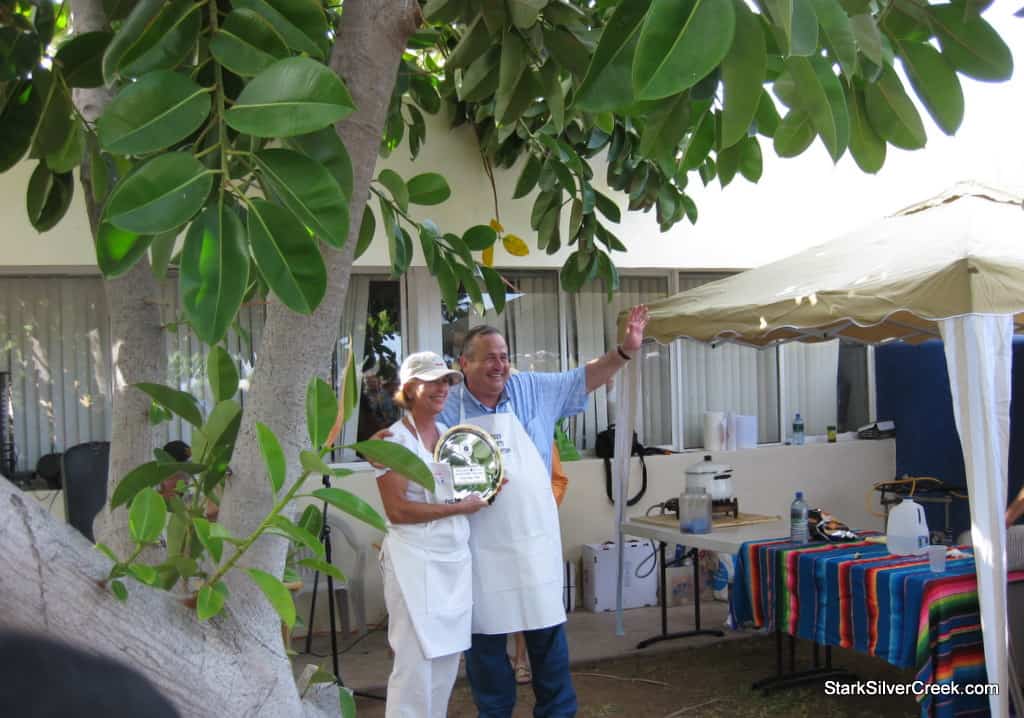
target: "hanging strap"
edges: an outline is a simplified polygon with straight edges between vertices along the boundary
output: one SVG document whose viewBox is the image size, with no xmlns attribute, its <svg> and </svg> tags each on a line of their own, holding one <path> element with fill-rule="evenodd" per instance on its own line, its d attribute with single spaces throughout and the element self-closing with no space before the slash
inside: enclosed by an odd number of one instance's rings
<svg viewBox="0 0 1024 718">
<path fill-rule="evenodd" d="M 640 452 L 639 457 L 642 473 L 642 482 L 641 487 L 637 493 L 631 498 L 627 499 L 627 506 L 633 506 L 638 503 L 645 493 L 647 489 L 648 479 L 647 469 L 643 454 Z M 604 461 L 606 483 L 606 494 L 610 502 L 614 504 L 612 477 L 611 459 L 606 457 Z"/>
</svg>

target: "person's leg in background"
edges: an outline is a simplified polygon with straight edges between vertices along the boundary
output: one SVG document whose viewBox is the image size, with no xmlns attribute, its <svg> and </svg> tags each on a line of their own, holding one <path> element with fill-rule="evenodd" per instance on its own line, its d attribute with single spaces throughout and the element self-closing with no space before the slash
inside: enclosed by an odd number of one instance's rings
<svg viewBox="0 0 1024 718">
<path fill-rule="evenodd" d="M 525 638 L 523 632 L 518 632 L 513 634 L 514 642 L 514 651 L 513 666 L 516 683 L 520 685 L 525 685 L 531 683 L 532 677 L 530 665 Z"/>
<path fill-rule="evenodd" d="M 512 668 L 506 650 L 507 634 L 490 635 L 473 633 L 471 648 L 465 652 L 467 677 L 480 718 L 510 718 L 516 701 L 516 686 Z"/>
<path fill-rule="evenodd" d="M 534 713 L 535 718 L 570 718 L 576 715 L 578 708 L 576 695 L 569 669 L 569 655 L 564 623 L 552 627 L 524 632 L 533 675 L 533 686 L 536 698 Z"/>
</svg>

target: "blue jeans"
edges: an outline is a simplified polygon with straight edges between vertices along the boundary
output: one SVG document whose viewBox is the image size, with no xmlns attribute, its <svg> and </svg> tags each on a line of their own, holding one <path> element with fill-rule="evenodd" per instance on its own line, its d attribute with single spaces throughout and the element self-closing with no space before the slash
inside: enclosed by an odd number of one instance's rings
<svg viewBox="0 0 1024 718">
<path fill-rule="evenodd" d="M 569 657 L 564 623 L 556 626 L 524 632 L 533 678 L 533 687 L 536 699 L 534 718 L 571 718 L 577 714 L 577 701 L 569 670 Z M 507 635 L 474 634 L 470 649 L 465 652 L 467 675 L 480 718 L 508 718 L 512 715 L 517 692 L 513 669 L 507 654 Z"/>
</svg>

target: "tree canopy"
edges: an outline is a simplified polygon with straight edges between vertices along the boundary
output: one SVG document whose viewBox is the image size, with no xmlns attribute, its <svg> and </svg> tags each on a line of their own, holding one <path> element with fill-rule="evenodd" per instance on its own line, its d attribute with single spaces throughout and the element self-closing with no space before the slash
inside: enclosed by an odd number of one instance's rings
<svg viewBox="0 0 1024 718">
<path fill-rule="evenodd" d="M 427 139 L 424 115 L 444 112 L 453 125 L 470 124 L 479 144 L 484 174 L 521 165 L 514 197 L 533 195 L 531 222 L 539 252 L 573 247 L 561 271 L 562 286 L 570 292 L 599 277 L 612 293 L 618 284 L 612 253 L 626 249 L 614 234 L 620 205 L 594 187 L 594 158 L 605 157 L 608 187 L 628 195 L 628 210 L 655 211 L 661 230 L 698 216 L 688 183 L 760 179 L 765 144 L 782 157 L 797 156 L 818 137 L 835 162 L 848 151 L 863 171 L 878 172 L 890 146 L 917 150 L 927 143 L 921 107 L 945 133 L 955 134 L 965 111 L 959 76 L 988 81 L 1005 81 L 1013 73 L 1010 51 L 981 13 L 989 3 L 971 0 L 932 4 L 911 0 L 595 0 L 428 0 L 399 67 L 379 151 L 385 156 L 405 141 L 414 158 Z M 91 198 L 100 209 L 95 241 L 98 265 L 107 277 L 119 276 L 148 252 L 156 273 L 176 264 L 186 317 L 204 342 L 222 339 L 243 300 L 270 292 L 295 312 L 308 314 L 319 304 L 329 280 L 322 255 L 345 243 L 350 222 L 359 222 L 357 258 L 382 224 L 394 273 L 405 272 L 417 243 L 449 306 L 454 306 L 460 284 L 479 308 L 487 291 L 500 311 L 504 304 L 504 282 L 490 265 L 497 240 L 515 255 L 529 250 L 522 238 L 504 233 L 501 225 L 444 228 L 410 217 L 409 206 L 444 203 L 451 191 L 442 172 L 403 177 L 388 169 L 378 173 L 362 216 L 349 217 L 353 173 L 346 148 L 331 127 L 355 109 L 344 81 L 326 65 L 343 5 L 310 0 L 103 0 L 109 29 L 77 33 L 66 6 L 41 0 L 0 2 L 0 172 L 27 157 L 37 163 L 27 188 L 26 207 L 32 226 L 43 232 L 57 224 L 70 206 L 75 168 L 90 175 Z M 71 100 L 74 88 L 110 87 L 114 95 L 96 122 L 85 121 Z M 173 256 L 177 236 L 184 234 L 183 250 Z"/>
</svg>

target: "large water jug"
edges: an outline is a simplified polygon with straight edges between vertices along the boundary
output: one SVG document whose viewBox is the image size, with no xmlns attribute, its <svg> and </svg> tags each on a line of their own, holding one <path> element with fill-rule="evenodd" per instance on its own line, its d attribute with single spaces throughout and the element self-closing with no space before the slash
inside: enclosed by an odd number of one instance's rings
<svg viewBox="0 0 1024 718">
<path fill-rule="evenodd" d="M 891 509 L 888 516 L 887 529 L 887 544 L 891 554 L 900 555 L 918 555 L 926 552 L 929 541 L 929 532 L 923 508 L 911 499 L 903 499 L 900 504 Z"/>
</svg>

